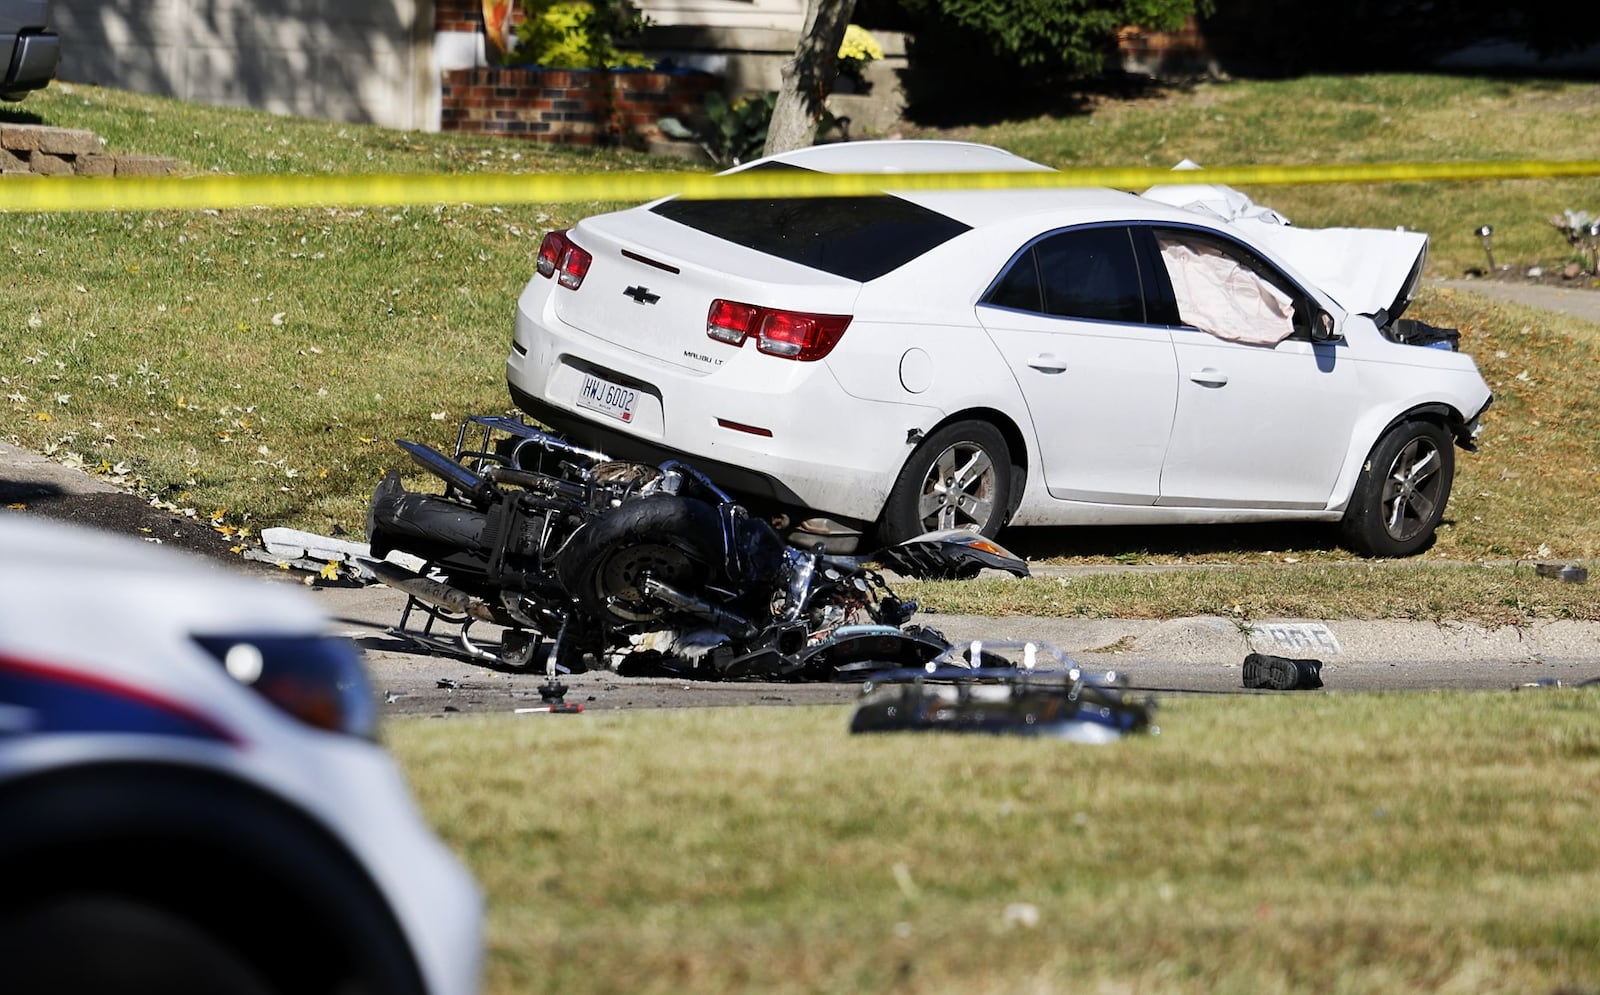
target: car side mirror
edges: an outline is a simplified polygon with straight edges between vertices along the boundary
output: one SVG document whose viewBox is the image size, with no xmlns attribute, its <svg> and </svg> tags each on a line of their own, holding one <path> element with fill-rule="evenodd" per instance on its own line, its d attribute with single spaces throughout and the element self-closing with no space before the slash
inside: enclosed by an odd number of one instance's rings
<svg viewBox="0 0 1600 995">
<path fill-rule="evenodd" d="M 1342 337 L 1337 331 L 1332 315 L 1324 309 L 1314 308 L 1310 331 L 1312 342 L 1333 342 L 1342 341 Z"/>
</svg>

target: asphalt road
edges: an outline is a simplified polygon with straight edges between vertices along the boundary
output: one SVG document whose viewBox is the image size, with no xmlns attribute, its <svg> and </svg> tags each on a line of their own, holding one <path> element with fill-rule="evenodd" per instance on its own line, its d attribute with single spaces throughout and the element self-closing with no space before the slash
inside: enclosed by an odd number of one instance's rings
<svg viewBox="0 0 1600 995">
<path fill-rule="evenodd" d="M 1390 621 L 1259 620 L 1249 627 L 1227 618 L 1207 617 L 1163 620 L 953 616 L 921 616 L 920 620 L 956 641 L 1028 640 L 1055 646 L 1084 670 L 1124 672 L 1135 685 L 1167 693 L 1242 693 L 1242 661 L 1251 650 L 1321 660 L 1325 686 L 1321 693 L 1455 689 L 1505 689 L 1543 682 L 1577 683 L 1600 675 L 1600 624 L 1550 620 L 1527 628 L 1485 629 L 1467 624 Z M 321 605 L 335 631 L 351 636 L 362 646 L 388 714 L 442 716 L 539 708 L 543 673 L 507 669 L 418 649 L 393 633 L 404 605 L 404 595 L 382 586 L 306 585 L 307 595 Z M 197 554 L 197 568 L 255 572 L 266 582 L 305 584 L 313 575 L 244 560 L 228 550 L 232 543 L 198 521 L 174 517 L 85 474 L 0 442 L 0 509 L 0 514 L 39 514 L 104 529 Z M 603 672 L 567 676 L 568 702 L 595 709 L 846 703 L 859 693 L 856 684 L 724 683 L 619 676 Z M 492 647 L 499 639 L 492 627 L 479 626 L 474 633 Z"/>
<path fill-rule="evenodd" d="M 1281 693 L 1244 690 L 1241 663 L 1251 651 L 1322 660 L 1324 688 L 1313 693 L 1441 690 L 1504 690 L 1539 684 L 1571 686 L 1600 676 L 1600 624 L 1552 621 L 1525 628 L 1487 629 L 1474 625 L 1379 621 L 1320 621 L 1291 619 L 1242 625 L 1228 618 L 1204 617 L 1163 620 L 1073 619 L 928 615 L 919 619 L 957 642 L 979 639 L 992 648 L 1003 641 L 1032 641 L 1056 647 L 1085 672 L 1120 671 L 1135 686 L 1162 694 Z M 388 588 L 327 587 L 311 589 L 338 631 L 364 647 L 374 682 L 385 697 L 385 712 L 397 715 L 448 715 L 466 713 L 508 713 L 539 708 L 544 672 L 510 669 L 419 651 L 389 630 L 398 623 L 405 596 Z M 847 703 L 857 697 L 860 685 L 690 681 L 681 679 L 624 677 L 604 672 L 563 676 L 568 702 L 592 710 L 638 708 Z M 479 625 L 472 631 L 485 645 L 496 643 L 494 627 Z"/>
</svg>

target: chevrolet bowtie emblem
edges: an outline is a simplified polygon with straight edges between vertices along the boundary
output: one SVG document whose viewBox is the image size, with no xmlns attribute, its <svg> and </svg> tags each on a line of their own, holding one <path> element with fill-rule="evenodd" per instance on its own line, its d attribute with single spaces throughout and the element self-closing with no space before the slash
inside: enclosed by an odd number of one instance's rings
<svg viewBox="0 0 1600 995">
<path fill-rule="evenodd" d="M 639 304 L 653 304 L 659 301 L 659 295 L 650 293 L 647 287 L 631 286 L 624 290 L 624 295 L 629 297 Z"/>
</svg>

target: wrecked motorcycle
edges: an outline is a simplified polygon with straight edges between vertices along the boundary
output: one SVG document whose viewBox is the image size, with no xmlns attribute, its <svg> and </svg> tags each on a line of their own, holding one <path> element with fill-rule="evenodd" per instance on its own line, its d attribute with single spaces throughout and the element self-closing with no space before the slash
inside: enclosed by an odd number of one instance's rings
<svg viewBox="0 0 1600 995">
<path fill-rule="evenodd" d="M 393 470 L 376 486 L 366 526 L 374 559 L 397 550 L 425 561 L 420 572 L 378 558 L 366 564 L 381 580 L 409 595 L 397 634 L 430 649 L 515 668 L 544 664 L 550 674 L 606 667 L 624 674 L 658 674 L 713 679 L 840 680 L 883 669 L 923 665 L 950 646 L 934 629 L 908 624 L 918 606 L 895 595 L 874 563 L 914 576 L 967 576 L 987 566 L 1026 576 L 1026 563 L 975 532 L 923 535 L 869 557 L 841 556 L 791 546 L 696 468 L 675 459 L 657 465 L 613 459 L 512 418 L 473 415 L 462 422 L 453 457 L 420 442 L 396 442 L 415 462 L 445 483 L 443 495 L 409 492 Z M 477 621 L 501 626 L 499 645 L 492 648 L 469 632 Z M 435 633 L 438 624 L 455 627 L 452 636 Z M 420 629 L 410 627 L 416 611 L 424 620 Z"/>
</svg>

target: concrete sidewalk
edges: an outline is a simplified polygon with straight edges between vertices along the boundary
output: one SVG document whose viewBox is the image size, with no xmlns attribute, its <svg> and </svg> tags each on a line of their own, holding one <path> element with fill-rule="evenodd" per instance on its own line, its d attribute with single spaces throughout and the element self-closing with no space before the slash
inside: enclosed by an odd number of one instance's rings
<svg viewBox="0 0 1600 995">
<path fill-rule="evenodd" d="M 1451 290 L 1478 294 L 1498 300 L 1570 315 L 1600 325 L 1600 290 L 1486 279 L 1472 280 L 1435 280 L 1431 285 Z"/>
</svg>

